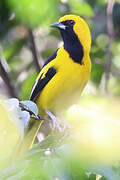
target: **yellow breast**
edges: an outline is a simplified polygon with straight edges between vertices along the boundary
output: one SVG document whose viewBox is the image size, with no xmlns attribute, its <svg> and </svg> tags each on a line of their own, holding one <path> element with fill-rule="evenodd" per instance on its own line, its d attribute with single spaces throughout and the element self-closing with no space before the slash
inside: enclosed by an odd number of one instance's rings
<svg viewBox="0 0 120 180">
<path fill-rule="evenodd" d="M 70 58 L 68 53 L 67 53 L 63 47 L 62 47 L 58 50 L 57 57 L 42 69 L 45 73 L 49 67 L 53 67 L 58 71 L 55 75 L 48 83 L 37 98 L 36 103 L 38 106 L 41 115 L 44 115 L 44 110 L 48 109 L 52 112 L 55 113 L 59 113 L 67 108 L 71 105 L 76 102 L 76 101 L 79 97 L 89 78 L 91 69 L 91 62 L 89 56 L 90 55 L 84 55 L 83 60 L 83 64 L 81 65 L 77 63 L 76 63 Z M 40 74 L 44 73 L 42 72 L 42 70 Z"/>
</svg>

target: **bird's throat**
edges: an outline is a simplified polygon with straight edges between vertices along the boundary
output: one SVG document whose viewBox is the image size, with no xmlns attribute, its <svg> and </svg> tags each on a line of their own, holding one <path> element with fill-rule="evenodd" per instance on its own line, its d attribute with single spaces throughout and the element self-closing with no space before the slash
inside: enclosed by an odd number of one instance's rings
<svg viewBox="0 0 120 180">
<path fill-rule="evenodd" d="M 84 55 L 84 52 L 83 47 L 77 36 L 74 32 L 75 31 L 72 31 L 71 36 L 65 32 L 63 32 L 61 33 L 63 40 L 64 44 L 64 48 L 68 53 L 70 57 L 73 61 L 77 63 L 82 64 L 82 60 Z"/>
</svg>

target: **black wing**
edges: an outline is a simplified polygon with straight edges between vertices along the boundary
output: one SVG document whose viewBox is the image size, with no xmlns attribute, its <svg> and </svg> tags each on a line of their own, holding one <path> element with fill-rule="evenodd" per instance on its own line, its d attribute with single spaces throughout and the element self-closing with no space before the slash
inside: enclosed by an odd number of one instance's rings
<svg viewBox="0 0 120 180">
<path fill-rule="evenodd" d="M 53 77 L 56 73 L 57 72 L 55 68 L 54 67 L 50 67 L 45 75 L 45 76 L 42 80 L 41 78 L 43 74 L 41 76 L 38 81 L 36 81 L 33 87 L 32 92 L 30 98 L 31 101 L 35 101 L 38 96 L 43 89 L 47 84 Z"/>
<path fill-rule="evenodd" d="M 34 83 L 30 97 L 31 102 L 32 101 L 35 101 L 37 97 L 42 90 L 45 86 L 55 74 L 56 73 L 56 69 L 52 67 L 50 68 L 49 68 L 44 78 L 42 80 L 41 78 L 43 74 L 41 76 L 38 81 L 37 81 Z M 48 64 L 48 63 L 56 58 L 58 49 L 49 57 L 48 58 L 45 62 L 42 68 Z"/>
<path fill-rule="evenodd" d="M 45 62 L 43 66 L 43 67 L 48 64 L 48 63 L 56 58 L 58 49 L 49 57 L 48 58 Z"/>
</svg>

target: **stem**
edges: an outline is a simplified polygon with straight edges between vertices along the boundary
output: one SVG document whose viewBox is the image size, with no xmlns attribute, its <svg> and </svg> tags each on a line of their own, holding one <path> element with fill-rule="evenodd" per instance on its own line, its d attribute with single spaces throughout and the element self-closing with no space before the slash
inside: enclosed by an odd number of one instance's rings
<svg viewBox="0 0 120 180">
<path fill-rule="evenodd" d="M 36 46 L 34 37 L 33 33 L 31 29 L 28 30 L 30 41 L 30 49 L 31 49 L 34 61 L 34 62 L 37 72 L 39 72 L 41 68 L 40 65 L 39 61 L 38 54 Z"/>
<path fill-rule="evenodd" d="M 11 78 L 10 79 L 10 75 L 8 71 L 7 73 L 5 66 L 1 57 L 0 58 L 0 74 L 5 83 L 8 88 L 9 93 L 11 97 L 19 98 L 18 97 L 18 92 L 16 88 L 15 88 Z"/>
</svg>

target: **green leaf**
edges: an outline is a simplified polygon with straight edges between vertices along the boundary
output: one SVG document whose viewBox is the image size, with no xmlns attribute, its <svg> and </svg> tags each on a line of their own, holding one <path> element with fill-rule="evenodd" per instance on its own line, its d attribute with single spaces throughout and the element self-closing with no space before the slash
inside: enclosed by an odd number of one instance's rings
<svg viewBox="0 0 120 180">
<path fill-rule="evenodd" d="M 114 94 L 119 96 L 120 94 L 120 78 L 119 77 L 117 78 L 111 75 L 111 76 L 108 83 L 108 87 L 109 91 L 113 93 Z"/>
<path fill-rule="evenodd" d="M 120 41 L 114 41 L 111 46 L 111 50 L 114 56 L 115 55 L 120 55 Z"/>
<path fill-rule="evenodd" d="M 0 100 L 0 169 L 2 169 L 9 161 L 10 156 L 14 149 L 15 145 L 18 140 L 20 134 L 15 123 L 15 121 L 18 121 L 18 118 L 13 110 L 13 107 L 11 106 L 5 101 Z M 17 101 L 15 102 L 14 100 L 14 104 L 17 105 Z"/>
<path fill-rule="evenodd" d="M 24 99 L 29 99 L 31 93 L 32 87 L 34 83 L 37 76 L 37 73 L 35 72 L 33 73 L 28 75 L 28 76 L 22 84 L 20 95 L 21 98 Z"/>
<path fill-rule="evenodd" d="M 107 180 L 120 180 L 120 177 L 118 172 L 116 171 L 111 167 L 107 167 L 103 166 L 104 167 L 99 167 L 94 169 L 94 172 L 99 173 L 97 174 L 103 175 L 106 179 Z"/>
<path fill-rule="evenodd" d="M 92 67 L 91 76 L 91 80 L 97 85 L 99 85 L 100 82 L 103 74 L 104 72 L 104 67 L 100 65 L 93 63 L 92 62 Z"/>
<path fill-rule="evenodd" d="M 92 7 L 86 2 L 81 1 L 81 2 L 78 0 L 70 0 L 69 3 L 71 9 L 73 13 L 80 14 L 78 15 L 85 16 L 93 16 L 94 14 Z"/>
<path fill-rule="evenodd" d="M 23 0 L 17 1 L 19 0 L 14 0 L 10 1 L 8 0 L 8 2 L 11 8 L 15 13 L 17 18 L 20 22 L 20 23 L 25 24 L 31 27 L 37 26 L 45 24 L 49 24 L 53 19 L 57 19 L 56 18 L 59 13 L 58 5 L 59 1 L 57 0 L 50 0 L 52 1 L 47 0 L 43 1 L 44 0 L 37 0 L 31 1 L 27 0 Z"/>
<path fill-rule="evenodd" d="M 35 115 L 37 116 L 38 114 L 38 110 L 37 105 L 33 102 L 29 100 L 24 100 L 26 101 L 20 101 L 20 103 L 22 106 L 22 107 L 31 112 Z"/>
<path fill-rule="evenodd" d="M 25 42 L 25 39 L 21 39 L 23 40 L 18 40 L 9 46 L 4 49 L 3 51 L 3 55 L 7 61 L 8 61 L 20 51 L 23 46 Z"/>
<path fill-rule="evenodd" d="M 98 47 L 102 49 L 106 48 L 109 42 L 108 37 L 106 34 L 101 34 L 97 37 L 96 42 Z"/>
<path fill-rule="evenodd" d="M 90 174 L 89 179 L 90 180 L 96 180 L 96 174 Z"/>
</svg>

